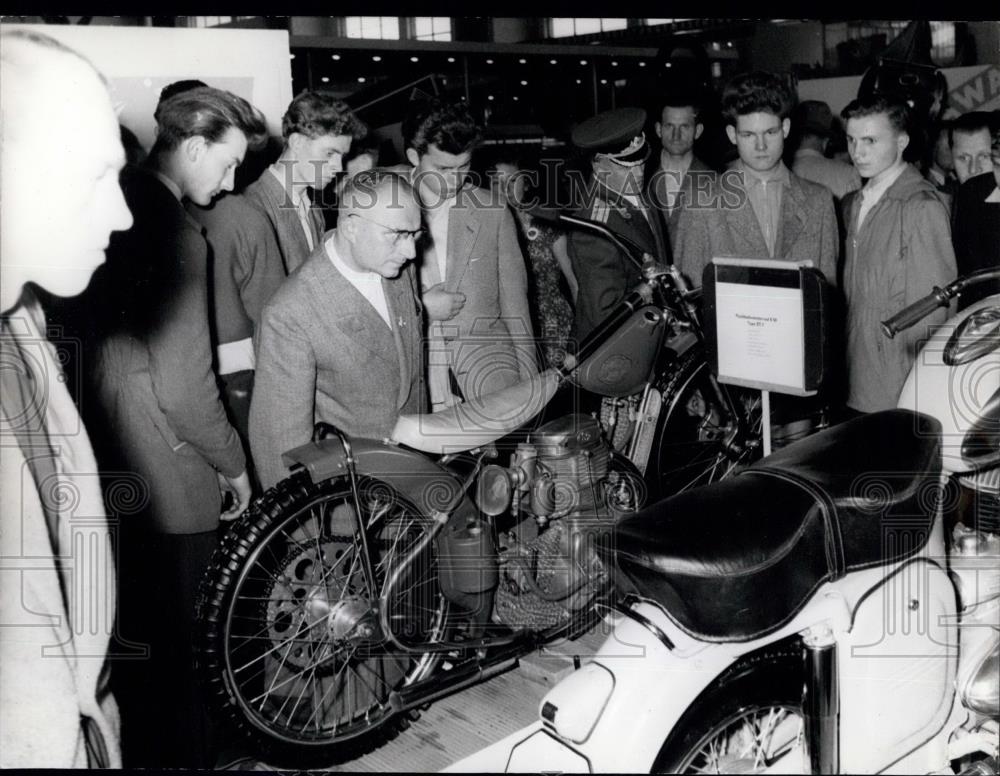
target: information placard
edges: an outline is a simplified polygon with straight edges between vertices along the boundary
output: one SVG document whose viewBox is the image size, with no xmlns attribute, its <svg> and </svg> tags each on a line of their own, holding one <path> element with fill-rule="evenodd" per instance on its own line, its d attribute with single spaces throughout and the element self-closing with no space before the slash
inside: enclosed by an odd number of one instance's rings
<svg viewBox="0 0 1000 776">
<path fill-rule="evenodd" d="M 714 275 L 714 306 L 718 379 L 722 382 L 753 388 L 801 396 L 813 395 L 817 392 L 808 385 L 806 362 L 806 310 L 804 302 L 802 269 L 813 266 L 811 261 L 785 261 L 766 259 L 746 259 L 714 258 L 712 268 Z"/>
</svg>

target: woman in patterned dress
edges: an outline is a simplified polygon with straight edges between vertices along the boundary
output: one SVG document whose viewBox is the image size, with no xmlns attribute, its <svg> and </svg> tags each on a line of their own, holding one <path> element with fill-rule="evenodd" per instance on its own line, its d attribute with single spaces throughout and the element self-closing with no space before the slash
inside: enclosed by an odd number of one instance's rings
<svg viewBox="0 0 1000 776">
<path fill-rule="evenodd" d="M 555 366 L 561 364 L 575 335 L 575 317 L 570 299 L 575 299 L 578 285 L 567 253 L 567 234 L 554 225 L 532 216 L 525 206 L 528 183 L 537 180 L 537 174 L 530 170 L 514 154 L 499 156 L 491 171 L 491 180 L 495 190 L 515 213 L 529 270 L 529 297 L 535 330 L 540 338 L 540 351 L 546 366 Z"/>
</svg>

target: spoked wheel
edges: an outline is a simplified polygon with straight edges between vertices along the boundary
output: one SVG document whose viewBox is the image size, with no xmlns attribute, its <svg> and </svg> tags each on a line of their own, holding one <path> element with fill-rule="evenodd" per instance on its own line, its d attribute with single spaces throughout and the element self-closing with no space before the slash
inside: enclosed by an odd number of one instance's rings
<svg viewBox="0 0 1000 776">
<path fill-rule="evenodd" d="M 648 480 L 657 486 L 660 498 L 726 478 L 738 469 L 755 461 L 762 456 L 761 392 L 719 384 L 719 390 L 730 398 L 735 415 L 721 402 L 711 382 L 711 370 L 701 349 L 689 352 L 679 364 L 666 385 L 662 386 L 663 401 L 657 431 L 647 469 Z"/>
<path fill-rule="evenodd" d="M 801 652 L 790 651 L 786 653 L 770 653 L 743 660 L 728 671 L 699 697 L 677 724 L 662 748 L 653 769 L 657 773 L 761 773 L 772 767 L 779 772 L 798 772 L 804 761 L 802 698 L 803 678 Z"/>
<path fill-rule="evenodd" d="M 797 710 L 783 706 L 769 705 L 745 710 L 730 720 L 722 720 L 715 729 L 708 731 L 703 742 L 692 749 L 678 765 L 676 771 L 682 773 L 759 773 L 772 766 L 778 759 L 801 745 L 802 719 Z"/>
<path fill-rule="evenodd" d="M 345 480 L 337 479 L 314 484 L 301 473 L 272 488 L 229 532 L 204 581 L 201 613 L 203 628 L 198 660 L 215 699 L 263 753 L 301 765 L 363 753 L 397 731 L 399 721 L 389 704 L 391 691 L 427 676 L 436 664 L 435 652 L 400 650 L 388 643 L 377 610 L 381 588 L 429 526 L 416 508 L 382 483 L 363 480 L 359 483 L 360 505 L 356 505 Z M 447 606 L 438 586 L 436 559 L 429 545 L 406 569 L 387 612 L 394 634 L 407 648 L 441 639 L 447 626 Z M 358 528 L 362 523 L 371 563 L 366 565 Z"/>
</svg>

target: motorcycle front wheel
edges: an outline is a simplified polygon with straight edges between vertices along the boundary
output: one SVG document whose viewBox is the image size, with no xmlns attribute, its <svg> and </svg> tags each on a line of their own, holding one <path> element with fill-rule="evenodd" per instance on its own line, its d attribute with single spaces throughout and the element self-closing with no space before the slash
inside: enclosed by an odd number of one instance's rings
<svg viewBox="0 0 1000 776">
<path fill-rule="evenodd" d="M 704 352 L 700 348 L 691 351 L 682 358 L 659 387 L 663 400 L 647 471 L 647 480 L 657 487 L 659 497 L 664 498 L 689 489 L 721 480 L 761 457 L 763 450 L 761 392 L 730 385 L 718 384 L 718 390 L 728 397 L 736 415 L 720 400 L 712 382 L 712 374 Z"/>
<path fill-rule="evenodd" d="M 382 586 L 429 526 L 416 507 L 382 482 L 360 479 L 358 504 L 343 477 L 314 483 L 302 472 L 273 487 L 228 531 L 202 583 L 198 665 L 213 702 L 251 741 L 256 753 L 274 763 L 301 765 L 335 762 L 365 753 L 395 735 L 408 718 L 395 714 L 389 702 L 392 691 L 428 676 L 437 662 L 436 653 L 395 649 L 381 631 L 377 609 Z M 431 544 L 405 570 L 388 614 L 394 635 L 406 646 L 417 646 L 443 638 L 448 626 L 448 607 L 438 585 L 436 558 Z M 359 526 L 363 528 L 371 564 L 365 564 Z"/>
<path fill-rule="evenodd" d="M 661 749 L 652 768 L 653 773 L 760 773 L 775 766 L 779 772 L 796 771 L 802 765 L 804 753 L 802 697 L 803 677 L 801 649 L 789 648 L 744 658 L 727 671 L 699 696 L 674 727 Z"/>
</svg>

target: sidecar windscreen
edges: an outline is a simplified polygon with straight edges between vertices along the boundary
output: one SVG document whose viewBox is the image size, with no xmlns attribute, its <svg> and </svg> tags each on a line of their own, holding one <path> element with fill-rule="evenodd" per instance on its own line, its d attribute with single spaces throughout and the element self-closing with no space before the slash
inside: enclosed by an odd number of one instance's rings
<svg viewBox="0 0 1000 776">
<path fill-rule="evenodd" d="M 425 452 L 435 454 L 455 453 L 470 450 L 496 441 L 516 430 L 540 412 L 550 401 L 559 384 L 559 373 L 553 368 L 507 388 L 492 393 L 475 400 L 466 401 L 438 413 L 400 416 L 390 436 L 391 441 Z"/>
</svg>

